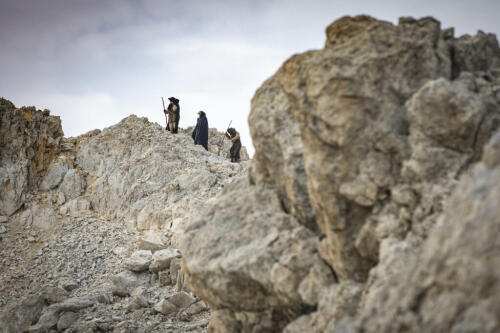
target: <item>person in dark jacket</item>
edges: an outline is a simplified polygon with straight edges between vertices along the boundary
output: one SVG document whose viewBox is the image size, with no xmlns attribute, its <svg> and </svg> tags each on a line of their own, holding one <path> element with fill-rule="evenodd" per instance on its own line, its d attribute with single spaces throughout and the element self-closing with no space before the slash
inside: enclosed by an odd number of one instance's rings
<svg viewBox="0 0 500 333">
<path fill-rule="evenodd" d="M 173 133 L 177 133 L 178 131 L 178 127 L 180 116 L 180 111 L 179 100 L 174 97 L 170 97 L 169 99 L 170 103 L 166 110 L 163 111 L 168 115 L 168 121 L 166 129 L 172 132 Z"/>
<path fill-rule="evenodd" d="M 207 151 L 208 149 L 208 123 L 206 115 L 204 111 L 199 111 L 198 113 L 198 117 L 196 126 L 192 133 L 192 137 L 194 141 L 195 145 L 202 145 Z"/>
<path fill-rule="evenodd" d="M 240 161 L 240 151 L 242 146 L 240 138 L 240 134 L 233 128 L 229 128 L 225 134 L 227 138 L 231 140 L 233 144 L 232 145 L 230 149 L 230 154 L 231 162 L 235 163 Z"/>
</svg>

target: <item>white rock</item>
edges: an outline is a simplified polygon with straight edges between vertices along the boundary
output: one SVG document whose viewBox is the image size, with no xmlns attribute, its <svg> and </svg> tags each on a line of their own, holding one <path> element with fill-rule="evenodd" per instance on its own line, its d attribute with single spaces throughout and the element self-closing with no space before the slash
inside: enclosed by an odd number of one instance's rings
<svg viewBox="0 0 500 333">
<path fill-rule="evenodd" d="M 152 257 L 152 261 L 149 267 L 150 271 L 155 272 L 168 269 L 170 268 L 170 263 L 172 259 L 180 257 L 180 252 L 176 249 L 166 249 L 155 252 Z"/>
<path fill-rule="evenodd" d="M 181 291 L 168 298 L 168 301 L 174 305 L 178 308 L 185 308 L 196 302 L 196 299 L 186 292 L 182 291 Z"/>
<path fill-rule="evenodd" d="M 147 250 L 138 250 L 133 253 L 132 256 L 125 261 L 125 267 L 128 269 L 132 271 L 139 272 L 147 270 L 152 260 L 152 255 L 151 251 Z"/>
<path fill-rule="evenodd" d="M 176 311 L 177 309 L 178 308 L 167 300 L 163 299 L 154 306 L 154 310 L 165 315 Z"/>
<path fill-rule="evenodd" d="M 40 185 L 40 189 L 43 191 L 47 191 L 56 188 L 60 184 L 68 170 L 69 169 L 65 157 L 60 157 L 57 162 L 50 168 L 47 174 Z"/>
</svg>

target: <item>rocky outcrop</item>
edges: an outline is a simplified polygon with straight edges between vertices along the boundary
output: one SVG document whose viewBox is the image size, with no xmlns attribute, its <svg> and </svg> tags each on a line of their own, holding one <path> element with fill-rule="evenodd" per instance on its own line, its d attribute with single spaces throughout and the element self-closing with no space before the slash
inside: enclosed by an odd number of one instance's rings
<svg viewBox="0 0 500 333">
<path fill-rule="evenodd" d="M 438 219 L 452 218 L 442 209 L 459 181 L 481 160 L 484 145 L 500 127 L 500 50 L 495 36 L 482 33 L 455 38 L 452 29 L 441 30 L 439 22 L 431 18 L 419 19 L 401 18 L 397 26 L 365 16 L 342 18 L 328 27 L 325 48 L 293 56 L 255 94 L 249 121 L 256 150 L 250 173 L 249 184 L 234 185 L 208 205 L 202 216 L 192 219 L 181 246 L 187 278 L 194 290 L 216 310 L 210 326 L 213 332 L 251 331 L 255 332 L 280 331 L 288 321 L 287 332 L 303 332 L 305 328 L 318 332 L 333 329 L 343 330 L 390 331 L 410 327 L 440 331 L 445 327 L 426 323 L 409 301 L 407 309 L 417 312 L 410 325 L 403 320 L 391 323 L 392 314 L 378 314 L 388 322 L 371 322 L 375 308 L 384 309 L 391 294 L 396 312 L 399 293 L 392 293 L 391 281 L 404 286 L 416 270 L 408 272 L 408 261 L 426 244 L 435 248 L 427 250 L 428 261 L 439 243 L 426 240 L 434 231 Z M 286 264 L 287 270 L 272 269 L 288 257 L 302 258 L 301 263 L 308 263 L 308 268 Z M 320 285 L 323 297 L 303 297 L 301 285 Z M 295 230 L 301 230 L 302 238 L 287 242 Z M 438 301 L 444 305 L 449 300 L 461 308 L 464 302 L 443 298 Z M 313 265 L 326 263 L 325 269 L 310 269 Z M 428 316 L 432 316 L 433 301 L 429 301 Z M 489 240 L 484 246 L 493 249 L 495 243 Z M 260 276 L 264 266 L 268 273 L 266 279 Z M 477 276 L 491 276 L 477 269 Z M 287 278 L 290 271 L 295 272 L 293 281 Z M 275 223 L 285 218 L 294 223 Z M 279 288 L 272 285 L 283 280 Z M 434 317 L 438 323 L 445 318 Z M 484 218 L 491 222 L 492 215 Z"/>
<path fill-rule="evenodd" d="M 12 103 L 0 97 L 0 215 L 8 216 L 17 211 L 28 198 L 29 192 L 38 188 L 39 183 L 53 159 L 59 152 L 59 146 L 63 137 L 63 133 L 59 117 L 51 116 L 48 110 L 41 111 L 31 107 L 16 108 Z"/>
<path fill-rule="evenodd" d="M 11 212 L 0 212 L 0 265 L 9 269 L 0 270 L 0 332 L 121 332 L 206 331 L 210 314 L 209 307 L 190 291 L 181 266 L 181 253 L 174 247 L 189 215 L 199 213 L 201 207 L 234 179 L 246 173 L 245 153 L 241 163 L 231 163 L 225 156 L 230 146 L 229 140 L 225 140 L 221 156 L 216 155 L 222 134 L 213 129 L 209 131 L 209 152 L 193 144 L 189 130 L 180 130 L 176 136 L 144 118 L 131 115 L 115 126 L 90 132 L 75 138 L 63 138 L 61 131 L 56 143 L 44 150 L 36 145 L 52 135 L 47 126 L 56 122 L 60 129 L 60 119 L 48 116 L 48 112 L 22 108 L 18 109 L 2 99 L 1 119 L 2 151 L 1 177 L 13 177 L 23 184 L 16 193 L 9 188 L 0 189 L 3 207 L 12 207 Z M 36 148 L 43 153 L 32 156 L 26 153 Z M 19 194 L 14 203 L 12 193 Z"/>
</svg>

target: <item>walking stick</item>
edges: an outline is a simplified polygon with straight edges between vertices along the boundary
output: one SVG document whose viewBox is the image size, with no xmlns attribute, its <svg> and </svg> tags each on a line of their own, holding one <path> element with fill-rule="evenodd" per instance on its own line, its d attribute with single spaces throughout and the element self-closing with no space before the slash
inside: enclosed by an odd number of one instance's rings
<svg viewBox="0 0 500 333">
<path fill-rule="evenodd" d="M 231 120 L 227 128 L 227 129 L 223 135 L 219 146 L 218 149 L 218 154 L 216 155 L 220 156 L 220 154 L 223 144 L 224 137 L 227 132 L 227 131 L 230 127 L 232 123 L 232 120 Z"/>
</svg>

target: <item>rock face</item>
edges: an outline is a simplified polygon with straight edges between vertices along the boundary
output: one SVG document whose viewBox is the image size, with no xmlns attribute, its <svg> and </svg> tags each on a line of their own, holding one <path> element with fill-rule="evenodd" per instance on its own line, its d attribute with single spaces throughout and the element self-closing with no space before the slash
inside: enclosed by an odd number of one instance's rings
<svg viewBox="0 0 500 333">
<path fill-rule="evenodd" d="M 292 56 L 255 94 L 249 121 L 256 151 L 247 183 L 243 180 L 225 189 L 198 217 L 192 218 L 181 246 L 187 279 L 195 292 L 215 310 L 210 327 L 213 332 L 251 331 L 256 332 L 280 331 L 290 322 L 286 332 L 337 330 L 342 331 L 400 331 L 410 327 L 412 331 L 463 331 L 469 319 L 476 323 L 469 328 L 490 327 L 489 332 L 497 329 L 496 303 L 479 294 L 480 287 L 470 289 L 482 302 L 465 313 L 459 312 L 469 304 L 463 292 L 453 292 L 475 278 L 498 282 L 498 276 L 483 269 L 496 261 L 495 240 L 482 234 L 496 221 L 492 210 L 479 216 L 484 226 L 468 238 L 466 224 L 459 229 L 438 258 L 431 256 L 443 243 L 446 233 L 435 226 L 438 219 L 455 223 L 459 215 L 444 208 L 450 195 L 465 190 L 455 185 L 482 159 L 483 147 L 500 127 L 500 50 L 495 35 L 480 33 L 475 36 L 453 37 L 453 29 L 441 30 L 439 22 L 431 18 L 419 19 L 401 18 L 397 26 L 365 16 L 342 18 L 328 27 L 325 49 Z M 493 258 L 464 263 L 474 271 L 452 286 L 447 283 L 460 273 L 458 257 L 448 251 L 454 248 L 465 258 L 477 258 L 483 249 Z M 455 205 L 460 206 L 460 200 L 480 203 L 482 195 L 479 190 L 462 195 L 454 194 Z M 403 306 L 397 306 L 409 280 L 416 289 Z M 483 205 L 497 205 L 494 188 L 490 194 L 485 188 Z M 490 295 L 500 296 L 494 284 L 490 288 L 484 283 Z M 460 247 L 467 239 L 473 244 L 477 238 L 481 245 Z M 458 260 L 443 271 L 449 257 Z M 467 202 L 461 216 L 467 216 L 471 207 Z M 436 308 L 448 307 L 441 317 Z M 491 305 L 485 315 L 479 313 Z M 416 267 L 407 269 L 410 262 Z"/>
<path fill-rule="evenodd" d="M 47 169 L 54 158 L 59 152 L 59 146 L 63 137 L 63 133 L 59 117 L 49 116 L 49 110 L 38 111 L 33 107 L 25 107 L 18 109 L 10 102 L 0 97 L 0 215 L 9 216 L 19 209 L 24 202 L 28 200 L 27 196 L 30 191 L 37 188 L 41 177 Z"/>
</svg>

